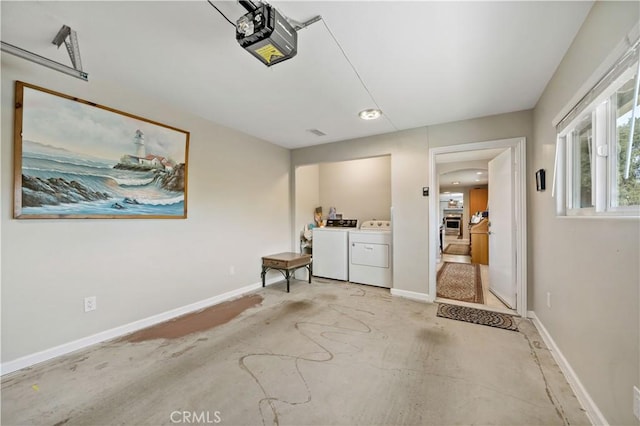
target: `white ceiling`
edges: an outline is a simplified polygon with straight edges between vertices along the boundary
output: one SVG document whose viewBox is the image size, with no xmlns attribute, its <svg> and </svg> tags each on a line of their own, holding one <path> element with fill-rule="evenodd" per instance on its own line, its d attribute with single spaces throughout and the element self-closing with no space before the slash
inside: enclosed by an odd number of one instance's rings
<svg viewBox="0 0 640 426">
<path fill-rule="evenodd" d="M 77 31 L 83 65 L 90 81 L 109 80 L 212 121 L 288 148 L 308 146 L 429 125 L 533 108 L 591 7 L 592 1 L 472 2 L 384 1 L 272 1 L 284 15 L 301 22 L 320 14 L 324 19 L 298 32 L 298 55 L 269 69 L 236 44 L 234 28 L 204 0 L 200 1 L 80 2 L 1 1 L 1 40 L 69 65 L 68 53 L 50 43 L 63 23 Z M 246 11 L 235 2 L 215 1 L 222 11 L 234 22 Z M 380 120 L 366 122 L 357 118 L 358 111 L 378 105 L 385 113 Z M 327 135 L 318 137 L 307 130 L 319 129 Z"/>
<path fill-rule="evenodd" d="M 478 185 L 488 185 L 488 169 L 473 168 L 471 169 L 465 168 L 442 174 L 440 176 L 439 180 L 441 189 L 455 190 L 456 186 L 460 187 Z"/>
<path fill-rule="evenodd" d="M 505 148 L 494 148 L 492 149 L 487 149 L 440 154 L 436 155 L 435 161 L 438 166 L 440 187 L 441 190 L 455 191 L 457 187 L 480 185 L 484 185 L 488 184 L 488 162 L 494 158 L 505 150 Z M 453 184 L 453 182 L 458 182 L 458 184 Z"/>
</svg>

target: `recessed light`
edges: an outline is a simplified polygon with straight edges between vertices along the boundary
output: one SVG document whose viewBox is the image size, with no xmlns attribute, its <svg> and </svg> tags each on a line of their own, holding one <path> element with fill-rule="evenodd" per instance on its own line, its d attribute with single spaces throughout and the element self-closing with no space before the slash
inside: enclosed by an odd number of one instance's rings
<svg viewBox="0 0 640 426">
<path fill-rule="evenodd" d="M 481 171 L 475 173 L 478 175 L 482 175 L 484 173 Z"/>
<path fill-rule="evenodd" d="M 478 179 L 475 179 L 476 182 L 480 182 L 482 180 Z"/>
<path fill-rule="evenodd" d="M 461 183 L 459 181 L 455 181 L 451 183 L 454 185 L 458 185 Z"/>
<path fill-rule="evenodd" d="M 379 118 L 382 114 L 381 110 L 377 109 L 368 109 L 364 110 L 359 113 L 359 117 L 364 120 L 373 120 Z"/>
</svg>

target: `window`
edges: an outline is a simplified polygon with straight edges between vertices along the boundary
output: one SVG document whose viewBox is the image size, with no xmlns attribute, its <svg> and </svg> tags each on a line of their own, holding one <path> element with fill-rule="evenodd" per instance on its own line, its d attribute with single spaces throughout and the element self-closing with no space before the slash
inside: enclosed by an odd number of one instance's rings
<svg viewBox="0 0 640 426">
<path fill-rule="evenodd" d="M 629 80 L 615 93 L 616 117 L 615 115 L 616 125 L 617 149 L 615 159 L 617 163 L 614 168 L 613 185 L 613 207 L 640 205 L 640 102 L 637 97 L 634 101 L 634 80 Z M 629 135 L 631 130 L 632 104 L 635 109 L 635 121 L 634 132 L 631 147 Z"/>
<path fill-rule="evenodd" d="M 594 169 L 592 162 L 593 156 L 592 139 L 592 120 L 590 115 L 583 119 L 581 123 L 572 131 L 571 139 L 572 155 L 568 158 L 572 158 L 573 179 L 574 187 L 572 205 L 579 208 L 593 207 L 592 196 L 592 173 Z"/>
<path fill-rule="evenodd" d="M 615 215 L 640 216 L 640 141 L 639 60 L 640 43 L 636 41 L 632 48 L 625 53 L 610 70 L 557 125 L 558 137 L 556 156 L 555 185 L 559 215 Z"/>
</svg>

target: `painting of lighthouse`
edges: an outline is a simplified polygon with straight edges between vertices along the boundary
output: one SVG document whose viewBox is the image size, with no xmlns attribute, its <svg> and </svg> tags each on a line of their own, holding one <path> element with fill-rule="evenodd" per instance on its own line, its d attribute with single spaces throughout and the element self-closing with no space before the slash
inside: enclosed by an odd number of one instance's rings
<svg viewBox="0 0 640 426">
<path fill-rule="evenodd" d="M 136 142 L 134 142 L 137 147 L 137 156 L 140 157 L 145 157 L 144 136 L 144 135 L 141 130 L 136 130 L 136 133 L 134 138 Z"/>
<path fill-rule="evenodd" d="M 14 217 L 20 219 L 61 218 L 137 218 L 158 219 L 187 217 L 187 168 L 189 132 L 21 82 L 17 82 L 16 86 L 14 198 Z"/>
</svg>

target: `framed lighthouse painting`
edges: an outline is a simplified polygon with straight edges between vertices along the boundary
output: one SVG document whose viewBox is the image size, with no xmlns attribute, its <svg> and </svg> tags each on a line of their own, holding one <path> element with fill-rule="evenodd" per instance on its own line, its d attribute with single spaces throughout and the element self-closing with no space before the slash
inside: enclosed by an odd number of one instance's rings
<svg viewBox="0 0 640 426">
<path fill-rule="evenodd" d="M 21 82 L 16 82 L 15 102 L 14 153 L 14 219 L 29 219 L 72 218 L 76 219 L 109 218 L 136 219 L 182 219 L 187 217 L 187 184 L 189 132 L 77 98 Z"/>
</svg>

